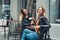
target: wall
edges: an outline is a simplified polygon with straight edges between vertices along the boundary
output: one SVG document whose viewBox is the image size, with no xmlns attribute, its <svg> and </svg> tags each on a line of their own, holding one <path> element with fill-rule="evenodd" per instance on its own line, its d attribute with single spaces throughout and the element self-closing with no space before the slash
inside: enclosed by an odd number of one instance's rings
<svg viewBox="0 0 60 40">
<path fill-rule="evenodd" d="M 11 0 L 11 4 L 10 2 L 11 6 L 10 4 L 11 13 L 10 13 L 14 20 L 15 19 L 20 19 L 18 18 L 19 16 L 20 10 L 22 7 L 22 0 Z"/>
<path fill-rule="evenodd" d="M 11 10 L 10 14 L 14 21 L 15 20 L 19 20 L 20 9 L 22 8 L 22 0 L 11 0 L 10 5 L 10 10 Z M 15 27 L 18 27 L 16 22 L 16 25 L 15 22 L 10 25 L 11 31 L 10 29 L 11 32 L 14 31 Z"/>
</svg>

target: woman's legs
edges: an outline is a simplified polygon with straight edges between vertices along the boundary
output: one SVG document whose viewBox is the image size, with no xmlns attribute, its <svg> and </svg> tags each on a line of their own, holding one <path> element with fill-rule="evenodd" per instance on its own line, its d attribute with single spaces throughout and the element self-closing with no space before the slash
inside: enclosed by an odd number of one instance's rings
<svg viewBox="0 0 60 40">
<path fill-rule="evenodd" d="M 38 40 L 39 38 L 38 33 L 34 32 L 33 33 L 27 34 L 26 37 L 28 40 Z"/>
<path fill-rule="evenodd" d="M 29 34 L 34 32 L 28 29 L 24 29 L 21 40 L 25 40 L 25 37 L 28 33 Z"/>
<path fill-rule="evenodd" d="M 24 29 L 23 33 L 29 34 L 30 33 L 35 32 L 33 31 L 28 29 Z"/>
</svg>

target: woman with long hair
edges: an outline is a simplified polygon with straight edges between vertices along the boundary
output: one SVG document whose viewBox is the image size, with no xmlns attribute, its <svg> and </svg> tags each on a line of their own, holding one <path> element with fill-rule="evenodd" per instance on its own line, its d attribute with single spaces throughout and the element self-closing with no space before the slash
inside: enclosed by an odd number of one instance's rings
<svg viewBox="0 0 60 40">
<path fill-rule="evenodd" d="M 30 21 L 29 18 L 32 17 L 31 14 L 30 15 L 27 9 L 21 9 L 19 19 L 20 23 L 22 23 L 22 28 L 21 26 L 22 30 L 21 35 L 22 36 L 23 31 L 26 27 L 30 25 Z"/>
<path fill-rule="evenodd" d="M 37 20 L 38 25 L 40 25 L 40 36 L 40 40 L 43 40 L 43 34 L 47 32 L 50 26 L 48 19 L 47 19 L 45 10 L 43 6 L 40 6 L 37 10 L 38 17 Z M 42 25 L 48 25 L 46 27 Z M 39 30 L 39 27 L 37 27 L 38 28 Z"/>
<path fill-rule="evenodd" d="M 20 22 L 23 24 L 22 27 L 24 29 L 31 24 L 30 23 L 29 17 L 30 17 L 29 13 L 27 9 L 21 9 L 20 15 L 19 19 L 20 17 Z"/>
</svg>

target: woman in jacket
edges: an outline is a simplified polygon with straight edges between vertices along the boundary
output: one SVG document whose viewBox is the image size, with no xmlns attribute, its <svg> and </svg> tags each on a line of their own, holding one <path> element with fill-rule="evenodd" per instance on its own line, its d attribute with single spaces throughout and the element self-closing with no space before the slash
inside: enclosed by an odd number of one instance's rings
<svg viewBox="0 0 60 40">
<path fill-rule="evenodd" d="M 22 33 L 25 28 L 30 25 L 30 19 L 28 18 L 32 17 L 31 14 L 30 15 L 27 9 L 21 9 L 19 19 L 22 24 L 22 30 L 21 35 L 22 37 Z"/>
<path fill-rule="evenodd" d="M 43 34 L 47 32 L 49 29 L 50 25 L 48 20 L 46 16 L 45 10 L 43 6 L 40 6 L 37 10 L 38 17 L 37 21 L 38 20 L 37 22 L 39 26 L 40 24 L 40 40 L 43 40 Z M 45 26 L 44 27 L 44 25 L 45 25 Z M 46 27 L 46 25 L 47 25 L 47 26 Z"/>
<path fill-rule="evenodd" d="M 22 30 L 23 30 L 28 26 L 30 25 L 30 21 L 29 18 L 32 17 L 31 14 L 30 15 L 27 9 L 21 9 L 20 16 L 20 21 L 22 24 Z"/>
</svg>

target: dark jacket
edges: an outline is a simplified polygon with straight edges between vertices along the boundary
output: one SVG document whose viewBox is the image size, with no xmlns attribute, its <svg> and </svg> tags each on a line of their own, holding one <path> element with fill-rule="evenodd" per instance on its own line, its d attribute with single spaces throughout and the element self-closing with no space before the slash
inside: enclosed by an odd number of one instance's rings
<svg viewBox="0 0 60 40">
<path fill-rule="evenodd" d="M 43 34 L 47 32 L 49 30 L 50 26 L 48 19 L 44 16 L 42 15 L 39 19 L 40 31 L 40 39 L 42 40 Z M 47 25 L 47 26 L 46 27 L 46 25 Z"/>
<path fill-rule="evenodd" d="M 30 14 L 28 14 L 28 18 L 23 17 L 22 25 L 23 23 L 22 28 L 25 29 L 27 27 L 25 26 L 30 26 L 30 21 L 32 21 L 28 19 L 33 16 Z"/>
<path fill-rule="evenodd" d="M 39 19 L 39 23 L 40 27 L 44 27 L 44 25 L 49 25 L 45 27 L 50 27 L 50 24 L 48 20 L 45 16 L 42 15 Z"/>
</svg>

